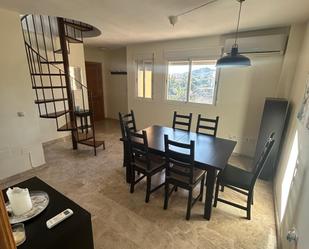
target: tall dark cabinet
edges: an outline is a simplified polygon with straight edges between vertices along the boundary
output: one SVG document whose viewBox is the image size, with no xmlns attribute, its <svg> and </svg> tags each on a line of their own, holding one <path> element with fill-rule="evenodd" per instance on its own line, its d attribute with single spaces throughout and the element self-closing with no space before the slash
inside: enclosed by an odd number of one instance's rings
<svg viewBox="0 0 309 249">
<path fill-rule="evenodd" d="M 288 111 L 289 105 L 287 99 L 270 98 L 266 98 L 264 106 L 263 116 L 262 117 L 258 139 L 255 153 L 254 162 L 257 161 L 264 147 L 266 140 L 271 133 L 271 132 L 275 132 L 275 143 L 270 154 L 263 170 L 260 175 L 260 178 L 264 180 L 271 180 L 274 175 L 276 170 L 279 157 L 281 144 L 286 122 L 288 115 Z"/>
</svg>

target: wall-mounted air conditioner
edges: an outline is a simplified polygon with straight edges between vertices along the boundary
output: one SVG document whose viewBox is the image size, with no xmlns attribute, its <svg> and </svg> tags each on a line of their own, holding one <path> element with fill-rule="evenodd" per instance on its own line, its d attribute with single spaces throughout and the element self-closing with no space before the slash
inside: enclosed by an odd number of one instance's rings
<svg viewBox="0 0 309 249">
<path fill-rule="evenodd" d="M 238 39 L 238 41 L 239 53 L 244 54 L 262 54 L 273 53 L 284 54 L 285 52 L 287 41 L 288 35 L 286 34 L 275 34 L 273 35 L 264 35 L 258 36 L 242 37 Z M 225 40 L 224 53 L 230 53 L 232 46 L 234 45 L 235 39 L 229 38 Z"/>
</svg>

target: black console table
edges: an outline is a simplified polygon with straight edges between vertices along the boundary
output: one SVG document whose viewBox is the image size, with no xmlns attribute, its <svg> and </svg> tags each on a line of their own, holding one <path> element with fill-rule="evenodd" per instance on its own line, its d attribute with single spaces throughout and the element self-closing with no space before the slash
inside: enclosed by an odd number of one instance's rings
<svg viewBox="0 0 309 249">
<path fill-rule="evenodd" d="M 24 223 L 26 232 L 26 241 L 17 248 L 20 249 L 94 249 L 91 219 L 91 214 L 44 182 L 37 177 L 33 177 L 23 182 L 13 185 L 23 188 L 27 188 L 31 191 L 38 190 L 44 191 L 49 194 L 50 201 L 48 207 L 38 216 Z M 46 221 L 61 212 L 68 208 L 73 210 L 74 214 L 70 217 L 51 229 L 46 228 Z M 5 189 L 3 193 L 6 199 Z"/>
</svg>

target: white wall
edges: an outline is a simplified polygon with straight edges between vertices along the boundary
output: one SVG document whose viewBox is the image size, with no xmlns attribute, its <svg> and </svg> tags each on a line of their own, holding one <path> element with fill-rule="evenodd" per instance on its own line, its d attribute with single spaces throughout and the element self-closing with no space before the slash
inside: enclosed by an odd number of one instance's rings
<svg viewBox="0 0 309 249">
<path fill-rule="evenodd" d="M 122 48 L 118 49 L 109 50 L 108 55 L 109 53 L 109 61 L 108 84 L 108 117 L 115 119 L 118 119 L 118 112 L 126 113 L 128 109 L 127 85 L 127 75 L 117 74 L 111 74 L 110 71 L 127 71 L 126 62 L 126 48 Z"/>
<path fill-rule="evenodd" d="M 291 114 L 278 168 L 274 184 L 277 218 L 279 229 L 279 240 L 281 247 L 286 249 L 295 247 L 288 243 L 286 239 L 287 231 L 295 225 L 299 230 L 300 240 L 304 243 L 305 239 L 308 243 L 308 229 L 309 225 L 307 212 L 309 204 L 308 195 L 308 172 L 309 165 L 308 162 L 308 147 L 309 131 L 300 127 L 296 116 L 300 108 L 305 90 L 306 81 L 309 76 L 309 24 L 305 24 L 293 25 L 291 30 L 290 39 L 286 56 L 296 63 L 294 68 L 286 67 L 281 74 L 285 75 L 294 75 L 290 81 L 290 86 L 284 82 L 283 89 L 290 89 L 287 93 L 291 106 Z M 298 156 L 298 172 L 294 178 L 292 177 Z M 300 249 L 307 248 L 307 244 L 297 247 Z M 296 152 L 303 150 L 302 155 Z M 306 223 L 307 229 L 304 228 Z"/>
<path fill-rule="evenodd" d="M 85 59 L 86 61 L 102 63 L 103 85 L 104 99 L 105 117 L 108 118 L 118 119 L 118 111 L 125 112 L 128 110 L 127 97 L 127 79 L 126 75 L 111 75 L 110 72 L 112 70 L 126 70 L 126 48 L 108 50 L 104 50 L 96 48 L 85 47 Z"/>
<path fill-rule="evenodd" d="M 304 33 L 305 29 L 305 25 L 293 25 L 290 29 L 289 38 L 283 63 L 279 82 L 277 89 L 277 96 L 285 98 L 289 98 L 290 96 L 292 83 L 294 79 L 295 75 L 295 71 L 297 66 L 297 64 L 299 57 L 300 50 L 303 40 Z"/>
<path fill-rule="evenodd" d="M 226 69 L 221 70 L 218 93 L 217 105 L 209 105 L 173 103 L 165 101 L 165 76 L 166 60 L 164 57 L 165 51 L 176 50 L 206 50 L 217 49 L 223 46 L 223 39 L 217 35 L 213 37 L 209 37 L 152 43 L 132 45 L 127 47 L 128 83 L 128 102 L 129 108 L 135 111 L 138 128 L 142 128 L 154 124 L 159 124 L 171 126 L 173 111 L 178 111 L 182 113 L 187 113 L 192 112 L 194 115 L 192 130 L 196 125 L 196 120 L 199 113 L 211 117 L 220 116 L 218 135 L 220 137 L 231 138 L 238 141 L 235 152 L 250 156 L 254 153 L 265 97 L 274 97 L 279 79 L 283 58 L 281 55 L 263 56 L 255 56 L 251 57 L 253 66 L 248 68 Z M 153 100 L 140 100 L 135 97 L 135 73 L 134 58 L 139 54 L 146 54 L 154 53 L 155 68 L 154 79 L 154 96 Z"/>
<path fill-rule="evenodd" d="M 22 172 L 45 163 L 44 155 L 41 142 L 39 120 L 33 94 L 26 56 L 21 29 L 19 13 L 9 11 L 0 9 L 0 29 L 2 33 L 0 44 L 0 52 L 1 56 L 0 65 L 0 111 L 1 115 L 0 144 L 0 179 Z M 26 115 L 23 117 L 18 117 L 16 112 L 22 112 Z"/>
</svg>

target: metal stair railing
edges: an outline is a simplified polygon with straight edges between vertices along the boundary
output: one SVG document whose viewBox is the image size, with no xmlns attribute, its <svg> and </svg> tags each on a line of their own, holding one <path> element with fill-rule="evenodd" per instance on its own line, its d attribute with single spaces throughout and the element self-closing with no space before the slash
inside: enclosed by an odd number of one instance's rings
<svg viewBox="0 0 309 249">
<path fill-rule="evenodd" d="M 76 107 L 81 103 L 77 103 L 77 97 L 74 90 L 65 94 L 65 86 L 63 77 L 66 72 L 61 68 L 56 65 L 64 65 L 61 57 L 59 61 L 59 54 L 57 54 L 57 37 L 58 33 L 57 18 L 48 16 L 36 15 L 26 15 L 21 18 L 24 39 L 32 86 L 35 90 L 36 98 L 36 102 L 38 105 L 39 113 L 41 117 L 55 117 L 58 130 L 60 128 L 58 120 L 59 111 L 59 106 L 56 105 L 57 99 L 55 89 L 61 89 L 60 97 L 63 101 L 62 112 L 64 112 L 65 119 L 65 123 L 67 130 L 70 128 L 76 129 L 77 142 L 79 140 L 77 120 L 75 113 Z M 94 143 L 95 145 L 95 138 L 93 104 L 93 99 L 91 91 L 82 83 L 70 75 L 71 82 L 73 82 L 78 85 L 81 91 L 82 109 L 85 110 L 89 109 L 90 115 L 90 121 L 92 128 Z M 65 23 L 66 35 L 72 35 L 71 40 L 81 42 L 83 38 L 82 31 L 78 32 L 76 31 L 76 27 L 81 27 L 81 22 L 72 21 L 65 19 Z M 66 103 L 69 93 L 72 97 L 73 103 L 72 102 L 73 110 L 69 110 Z M 67 113 L 71 111 L 74 117 L 73 122 L 75 123 L 69 125 Z M 91 26 L 84 25 L 84 30 L 88 29 L 91 30 Z M 53 110 L 47 105 L 52 102 Z M 47 97 L 48 93 L 51 97 L 50 103 Z M 44 113 L 41 107 L 41 105 L 44 105 Z M 67 44 L 71 43 L 67 40 Z M 76 39 L 80 37 L 81 40 Z"/>
</svg>

